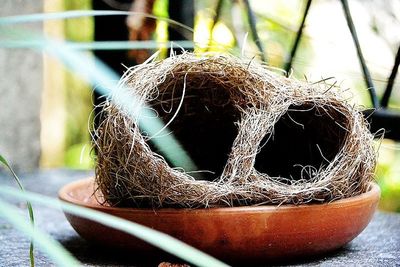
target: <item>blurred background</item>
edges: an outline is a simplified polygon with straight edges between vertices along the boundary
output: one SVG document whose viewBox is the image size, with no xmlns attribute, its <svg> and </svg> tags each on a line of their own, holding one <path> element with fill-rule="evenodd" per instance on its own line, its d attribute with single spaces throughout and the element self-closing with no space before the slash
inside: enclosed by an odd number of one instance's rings
<svg viewBox="0 0 400 267">
<path fill-rule="evenodd" d="M 347 25 L 340 0 L 285 0 L 281 1 L 267 0 L 195 0 L 134 0 L 15 0 L 1 0 L 0 16 L 5 16 L 78 10 L 116 10 L 138 12 L 130 15 L 96 16 L 28 23 L 19 26 L 33 32 L 42 33 L 51 38 L 84 45 L 82 51 L 99 58 L 120 74 L 128 67 L 142 62 L 159 49 L 161 58 L 169 55 L 168 41 L 187 40 L 180 43 L 190 50 L 200 53 L 210 52 L 229 53 L 257 60 L 267 59 L 269 66 L 285 69 L 291 61 L 291 75 L 297 79 L 313 81 L 334 77 L 326 82 L 347 88 L 353 103 L 366 109 L 373 107 L 353 41 Z M 2 80 L 0 87 L 0 153 L 10 161 L 15 169 L 21 172 L 51 168 L 93 169 L 94 161 L 91 152 L 91 140 L 90 133 L 94 120 L 93 106 L 101 101 L 101 97 L 93 93 L 93 89 L 76 74 L 66 68 L 54 58 L 25 49 L 15 48 L 0 48 L 0 76 Z M 383 95 L 393 68 L 400 41 L 400 0 L 349 0 L 349 5 L 362 50 L 379 99 Z M 400 144 L 392 137 L 376 141 L 379 157 L 376 178 L 382 189 L 381 209 L 400 212 Z M 396 79 L 387 109 L 394 114 L 400 113 L 400 79 Z M 309 2 L 311 3 L 297 51 L 292 61 L 290 54 Z M 143 13 L 175 20 L 194 29 L 193 34 L 183 27 L 169 24 L 165 19 L 155 19 L 147 17 Z M 139 49 L 133 49 L 126 42 L 115 47 L 115 41 L 129 41 L 133 43 L 139 41 Z M 100 48 L 92 44 L 101 44 Z M 389 124 L 397 122 L 392 119 Z"/>
</svg>

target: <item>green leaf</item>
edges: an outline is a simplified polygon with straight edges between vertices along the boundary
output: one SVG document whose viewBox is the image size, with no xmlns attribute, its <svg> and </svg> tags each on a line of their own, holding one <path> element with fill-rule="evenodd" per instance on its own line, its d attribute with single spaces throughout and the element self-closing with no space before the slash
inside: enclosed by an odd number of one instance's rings
<svg viewBox="0 0 400 267">
<path fill-rule="evenodd" d="M 21 191 L 25 191 L 25 190 L 19 178 L 11 167 L 10 165 L 4 157 L 0 154 L 0 161 L 3 165 L 7 167 L 8 169 L 12 174 L 17 184 Z M 27 202 L 27 207 L 29 215 L 30 221 L 33 228 L 34 226 L 34 214 L 32 206 L 30 202 L 28 200 Z M 30 255 L 30 261 L 31 267 L 34 267 L 35 265 L 34 252 L 34 244 L 31 240 L 29 253 Z"/>
<path fill-rule="evenodd" d="M 54 208 L 61 208 L 66 212 L 88 219 L 127 233 L 132 235 L 176 256 L 197 266 L 212 267 L 229 266 L 224 263 L 166 234 L 133 222 L 128 221 L 117 217 L 94 210 L 67 203 L 53 198 L 30 192 L 21 192 L 6 186 L 0 186 L 0 194 L 10 196 L 19 199 L 24 199 L 39 204 Z"/>
<path fill-rule="evenodd" d="M 36 43 L 36 48 L 49 54 L 60 60 L 67 67 L 72 71 L 78 74 L 95 88 L 101 95 L 112 96 L 111 100 L 126 114 L 136 121 L 143 132 L 154 138 L 150 138 L 152 142 L 174 166 L 181 167 L 187 171 L 197 170 L 197 167 L 188 154 L 172 134 L 165 134 L 170 132 L 165 126 L 162 120 L 157 116 L 155 112 L 144 103 L 129 89 L 117 83 L 120 78 L 117 74 L 101 61 L 96 58 L 84 53 L 80 53 L 70 48 L 63 43 L 46 38 L 40 34 L 36 34 L 19 29 L 13 26 L 11 30 L 0 27 L 0 33 L 6 36 L 10 41 L 27 41 Z M 157 56 L 153 56 L 149 61 L 153 60 Z"/>
<path fill-rule="evenodd" d="M 70 253 L 57 242 L 48 235 L 44 233 L 37 229 L 33 228 L 30 224 L 25 222 L 25 218 L 19 215 L 18 209 L 8 204 L 0 199 L 0 216 L 4 217 L 8 221 L 17 229 L 27 235 L 39 245 L 43 250 L 57 265 L 62 266 L 68 267 L 73 266 L 79 266 L 80 264 L 75 258 L 70 255 Z"/>
<path fill-rule="evenodd" d="M 75 50 L 120 50 L 124 49 L 129 50 L 148 49 L 152 49 L 169 48 L 178 47 L 186 49 L 190 49 L 194 48 L 194 43 L 190 41 L 159 42 L 151 40 L 145 41 L 107 41 L 85 42 L 64 42 L 63 45 L 70 49 Z M 31 40 L 3 40 L 0 44 L 0 48 L 41 48 L 45 46 L 43 41 L 37 40 Z"/>
<path fill-rule="evenodd" d="M 169 23 L 180 27 L 190 32 L 194 32 L 193 28 L 174 20 L 164 17 L 155 16 L 150 14 L 141 12 L 123 11 L 101 10 L 92 11 L 88 10 L 74 10 L 72 11 L 59 12 L 45 13 L 39 13 L 35 14 L 23 15 L 9 16 L 0 18 L 0 26 L 4 25 L 8 25 L 24 23 L 41 22 L 41 21 L 66 19 L 83 17 L 98 16 L 115 16 L 138 15 L 143 16 L 154 19 L 161 20 L 165 21 Z"/>
</svg>

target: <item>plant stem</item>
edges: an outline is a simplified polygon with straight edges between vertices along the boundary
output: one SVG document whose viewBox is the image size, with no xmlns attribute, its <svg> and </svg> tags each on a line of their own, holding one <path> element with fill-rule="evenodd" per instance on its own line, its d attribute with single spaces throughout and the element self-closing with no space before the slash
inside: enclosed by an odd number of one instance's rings
<svg viewBox="0 0 400 267">
<path fill-rule="evenodd" d="M 342 5 L 346 20 L 353 40 L 355 46 L 362 70 L 369 94 L 374 108 L 378 108 L 379 106 L 378 98 L 377 97 L 375 87 L 372 80 L 371 75 L 365 61 L 361 48 L 356 31 L 351 15 L 349 7 L 348 2 L 347 0 L 341 0 Z"/>
<path fill-rule="evenodd" d="M 392 70 L 392 71 L 388 79 L 388 81 L 386 89 L 385 89 L 383 97 L 381 101 L 381 106 L 386 108 L 387 107 L 394 84 L 399 67 L 400 63 L 400 44 L 396 55 L 394 64 Z"/>
<path fill-rule="evenodd" d="M 247 15 L 251 33 L 254 41 L 260 52 L 260 56 L 263 62 L 267 63 L 266 52 L 265 54 L 264 48 L 259 37 L 256 26 L 256 18 L 250 5 L 249 0 L 243 0 L 244 3 L 246 7 Z"/>
<path fill-rule="evenodd" d="M 5 158 L 0 154 L 0 163 L 7 167 L 8 170 L 12 173 L 13 177 L 21 191 L 25 192 L 25 190 L 19 178 Z M 26 202 L 30 220 L 32 226 L 34 229 L 35 222 L 33 209 L 31 203 L 28 201 Z M 29 256 L 30 254 L 30 263 L 31 267 L 35 267 L 34 249 L 34 245 L 33 238 L 30 243 Z"/>
<path fill-rule="evenodd" d="M 307 0 L 305 9 L 303 15 L 301 23 L 298 29 L 293 47 L 292 47 L 289 59 L 286 64 L 285 66 L 285 70 L 288 75 L 289 72 L 292 67 L 293 60 L 295 56 L 300 40 L 302 36 L 303 30 L 305 23 L 311 4 L 312 0 Z"/>
</svg>

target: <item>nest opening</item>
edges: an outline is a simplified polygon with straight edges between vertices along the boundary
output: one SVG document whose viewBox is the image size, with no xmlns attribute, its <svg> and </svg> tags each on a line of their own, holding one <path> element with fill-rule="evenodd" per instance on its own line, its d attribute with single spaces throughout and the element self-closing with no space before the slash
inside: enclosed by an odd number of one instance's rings
<svg viewBox="0 0 400 267">
<path fill-rule="evenodd" d="M 238 110 L 234 105 L 227 89 L 222 86 L 215 83 L 211 80 L 199 85 L 195 84 L 186 84 L 184 94 L 183 91 L 183 79 L 171 83 L 165 82 L 159 86 L 160 97 L 150 102 L 150 106 L 155 109 L 162 120 L 166 123 L 172 119 L 169 129 L 174 135 L 197 166 L 199 173 L 193 172 L 192 176 L 210 181 L 214 180 L 221 175 L 225 164 L 227 160 L 234 140 L 238 132 L 235 123 L 240 119 L 240 114 Z M 150 144 L 153 151 L 163 156 L 162 152 L 158 150 Z M 173 117 L 178 108 L 183 95 L 183 102 L 176 116 Z M 166 159 L 169 165 L 173 164 Z"/>
<path fill-rule="evenodd" d="M 280 178 L 285 177 L 282 181 L 289 184 L 293 181 L 297 181 L 301 179 L 309 180 L 316 176 L 320 170 L 324 169 L 340 152 L 346 139 L 347 132 L 346 128 L 349 123 L 347 117 L 332 106 L 318 106 L 312 103 L 305 103 L 301 105 L 291 105 L 288 110 L 278 121 L 274 127 L 274 133 L 270 136 L 266 136 L 261 143 L 255 163 L 255 169 L 272 177 Z"/>
<path fill-rule="evenodd" d="M 297 204 L 315 202 L 327 202 L 360 194 L 367 191 L 372 180 L 376 156 L 373 146 L 373 137 L 361 113 L 342 96 L 343 90 L 323 84 L 309 84 L 277 75 L 258 63 L 229 56 L 199 57 L 193 54 L 187 53 L 159 61 L 137 66 L 124 76 L 121 89 L 129 88 L 147 105 L 152 107 L 188 153 L 197 166 L 197 170 L 206 170 L 214 173 L 202 172 L 202 180 L 197 180 L 192 170 L 180 169 L 165 160 L 156 149 L 140 131 L 138 121 L 129 117 L 111 99 L 104 104 L 104 119 L 95 133 L 96 137 L 95 146 L 97 153 L 96 182 L 107 203 L 112 206 L 147 207 L 186 207 L 195 208 L 267 204 Z M 178 151 L 168 151 L 172 154 Z"/>
</svg>

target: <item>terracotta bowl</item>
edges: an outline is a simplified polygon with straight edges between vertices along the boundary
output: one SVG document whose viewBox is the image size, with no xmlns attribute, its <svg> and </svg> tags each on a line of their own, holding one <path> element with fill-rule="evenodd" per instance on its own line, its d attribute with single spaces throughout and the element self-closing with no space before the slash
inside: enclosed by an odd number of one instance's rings
<svg viewBox="0 0 400 267">
<path fill-rule="evenodd" d="M 260 206 L 225 208 L 199 209 L 161 209 L 155 210 L 147 209 L 119 208 L 99 205 L 94 196 L 94 179 L 90 178 L 70 183 L 59 191 L 59 199 L 78 205 L 100 211 L 141 224 L 171 235 L 217 258 L 231 262 L 246 261 L 288 260 L 317 255 L 340 248 L 360 234 L 370 221 L 376 208 L 380 195 L 380 189 L 376 184 L 372 184 L 368 192 L 358 196 L 323 204 L 268 206 Z M 119 248 L 121 247 L 141 253 L 155 253 L 159 252 L 156 248 L 129 235 L 89 220 L 66 213 L 67 218 L 75 230 L 86 240 Z"/>
</svg>

